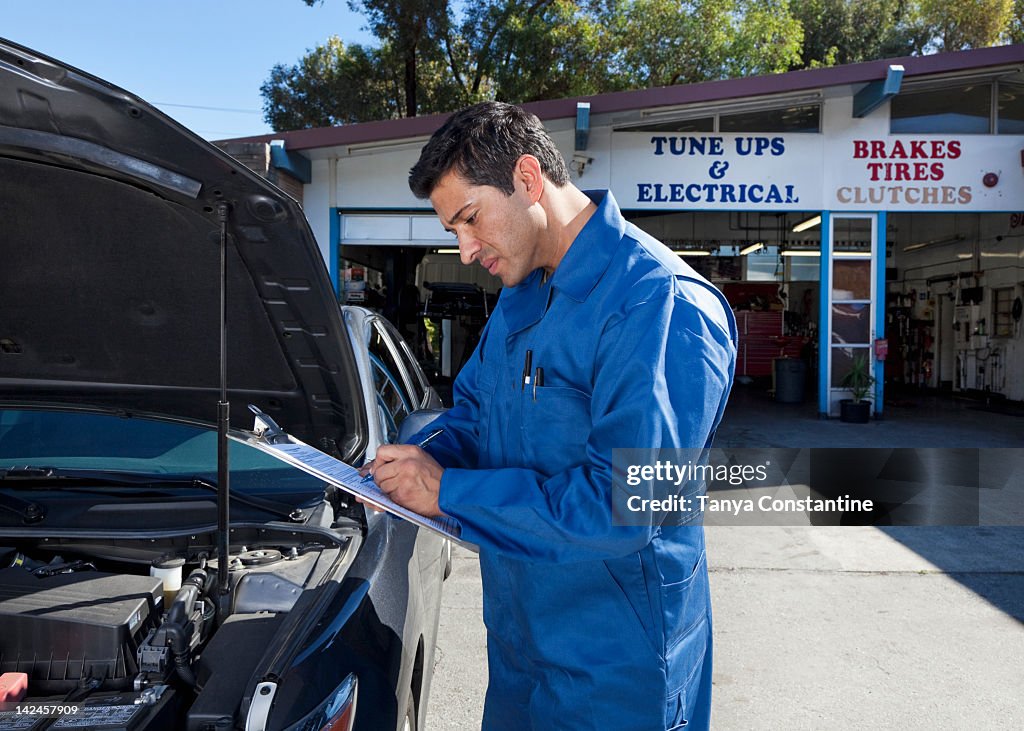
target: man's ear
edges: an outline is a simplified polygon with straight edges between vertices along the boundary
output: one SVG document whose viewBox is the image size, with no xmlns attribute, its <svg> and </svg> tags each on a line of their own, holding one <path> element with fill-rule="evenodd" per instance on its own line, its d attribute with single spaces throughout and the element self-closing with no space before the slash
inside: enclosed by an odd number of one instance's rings
<svg viewBox="0 0 1024 731">
<path fill-rule="evenodd" d="M 521 184 L 531 203 L 539 201 L 544 190 L 545 180 L 538 159 L 532 155 L 523 154 L 516 162 L 513 174 L 513 178 Z"/>
</svg>

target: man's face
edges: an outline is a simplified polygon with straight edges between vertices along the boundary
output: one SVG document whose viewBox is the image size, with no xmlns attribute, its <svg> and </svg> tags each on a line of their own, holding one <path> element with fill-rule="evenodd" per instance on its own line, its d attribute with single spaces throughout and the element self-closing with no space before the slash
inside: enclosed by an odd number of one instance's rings
<svg viewBox="0 0 1024 731">
<path fill-rule="evenodd" d="M 500 278 L 504 286 L 509 287 L 519 284 L 538 266 L 538 232 L 537 211 L 519 180 L 515 181 L 516 190 L 510 197 L 496 187 L 473 185 L 454 172 L 448 172 L 436 185 L 430 197 L 433 206 L 446 230 L 457 235 L 462 264 L 470 265 L 476 260 L 493 275 Z"/>
</svg>

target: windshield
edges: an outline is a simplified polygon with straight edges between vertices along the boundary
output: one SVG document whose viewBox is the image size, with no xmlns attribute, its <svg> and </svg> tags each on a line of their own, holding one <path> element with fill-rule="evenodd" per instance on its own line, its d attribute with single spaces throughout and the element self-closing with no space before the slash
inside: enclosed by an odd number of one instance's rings
<svg viewBox="0 0 1024 731">
<path fill-rule="evenodd" d="M 196 476 L 215 481 L 217 476 L 217 435 L 215 431 L 173 422 L 79 412 L 0 409 L 0 468 L 33 466 L 66 469 L 102 470 L 160 475 L 179 475 Z M 247 492 L 320 492 L 324 488 L 321 481 L 249 446 L 229 441 L 229 462 L 232 490 Z"/>
</svg>

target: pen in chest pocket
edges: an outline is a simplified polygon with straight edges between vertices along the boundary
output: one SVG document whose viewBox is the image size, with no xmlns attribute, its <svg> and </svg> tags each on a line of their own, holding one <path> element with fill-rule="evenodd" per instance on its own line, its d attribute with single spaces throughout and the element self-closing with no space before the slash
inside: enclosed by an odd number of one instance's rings
<svg viewBox="0 0 1024 731">
<path fill-rule="evenodd" d="M 523 390 L 526 385 L 530 385 L 530 380 L 532 364 L 532 350 L 527 350 L 525 356 L 524 367 L 522 375 L 521 390 Z"/>
<path fill-rule="evenodd" d="M 533 401 L 537 401 L 537 387 L 544 387 L 544 373 L 543 368 L 538 366 L 536 369 L 533 381 L 533 390 L 532 395 Z"/>
</svg>

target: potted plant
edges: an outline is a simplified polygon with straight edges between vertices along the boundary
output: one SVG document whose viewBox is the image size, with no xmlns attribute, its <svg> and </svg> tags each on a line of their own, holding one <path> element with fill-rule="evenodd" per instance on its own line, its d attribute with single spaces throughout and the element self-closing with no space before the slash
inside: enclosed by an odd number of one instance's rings
<svg viewBox="0 0 1024 731">
<path fill-rule="evenodd" d="M 876 381 L 871 372 L 870 358 L 862 354 L 854 357 L 849 371 L 842 380 L 841 386 L 850 389 L 852 398 L 840 400 L 840 417 L 841 421 L 852 423 L 868 423 L 870 415 L 871 402 L 867 397 Z"/>
</svg>

